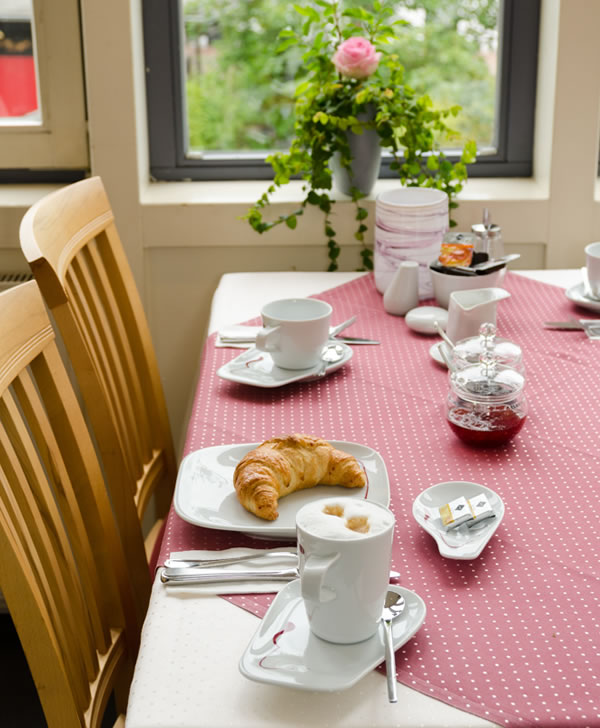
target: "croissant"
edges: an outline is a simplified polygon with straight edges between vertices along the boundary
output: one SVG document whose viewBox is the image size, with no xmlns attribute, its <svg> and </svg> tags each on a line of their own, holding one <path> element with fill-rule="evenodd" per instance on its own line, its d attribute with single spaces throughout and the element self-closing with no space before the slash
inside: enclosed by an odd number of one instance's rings
<svg viewBox="0 0 600 728">
<path fill-rule="evenodd" d="M 319 485 L 338 485 L 348 487 L 363 487 L 367 481 L 364 469 L 352 455 L 336 449 L 324 440 L 307 435 L 295 434 L 270 439 L 245 455 L 235 468 L 233 480 L 238 499 L 245 509 L 266 520 L 275 520 L 278 516 L 278 499 L 298 490 Z"/>
</svg>

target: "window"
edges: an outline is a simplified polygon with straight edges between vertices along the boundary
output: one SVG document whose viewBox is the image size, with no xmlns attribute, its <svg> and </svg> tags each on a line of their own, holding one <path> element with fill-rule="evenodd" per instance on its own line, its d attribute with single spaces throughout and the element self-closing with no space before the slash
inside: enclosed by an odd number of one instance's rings
<svg viewBox="0 0 600 728">
<path fill-rule="evenodd" d="M 158 179 L 268 179 L 272 169 L 263 159 L 271 150 L 284 149 L 293 125 L 293 95 L 300 58 L 274 55 L 278 30 L 299 21 L 288 0 L 169 0 L 148 0 L 143 4 L 151 167 L 151 174 Z M 398 49 L 407 73 L 407 82 L 443 106 L 459 103 L 464 110 L 456 122 L 457 129 L 478 140 L 478 162 L 469 169 L 470 176 L 531 176 L 540 0 L 405 0 L 393 4 L 397 16 L 407 21 Z M 384 161 L 380 176 L 395 176 Z"/>
<path fill-rule="evenodd" d="M 83 170 L 88 167 L 87 138 L 78 4 L 77 0 L 53 0 L 52 11 L 44 0 L 3 0 L 0 4 L 0 157 L 1 161 L 0 181 L 70 181 L 83 176 Z"/>
</svg>

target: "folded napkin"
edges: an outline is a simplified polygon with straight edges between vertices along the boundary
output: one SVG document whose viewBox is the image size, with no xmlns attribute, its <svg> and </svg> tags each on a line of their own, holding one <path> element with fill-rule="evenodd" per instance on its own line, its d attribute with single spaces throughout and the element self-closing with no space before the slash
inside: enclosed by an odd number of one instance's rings
<svg viewBox="0 0 600 728">
<path fill-rule="evenodd" d="M 255 554 L 257 558 L 225 566 L 203 566 L 212 572 L 216 569 L 239 574 L 243 577 L 244 572 L 262 570 L 269 571 L 297 567 L 298 561 L 296 554 L 292 556 L 287 553 L 266 558 L 258 558 L 267 552 L 277 553 L 294 551 L 296 547 L 292 546 L 269 549 L 235 548 L 219 551 L 195 550 L 172 552 L 170 556 L 171 560 L 222 559 Z M 286 581 L 256 581 L 246 582 L 242 580 L 230 583 L 186 584 L 166 585 L 170 594 L 178 596 L 205 594 L 221 595 L 229 594 L 268 593 L 278 592 L 286 585 Z"/>
<path fill-rule="evenodd" d="M 261 326 L 232 325 L 219 330 L 215 342 L 215 347 L 238 348 L 248 348 L 254 345 L 256 333 L 260 330 Z"/>
</svg>

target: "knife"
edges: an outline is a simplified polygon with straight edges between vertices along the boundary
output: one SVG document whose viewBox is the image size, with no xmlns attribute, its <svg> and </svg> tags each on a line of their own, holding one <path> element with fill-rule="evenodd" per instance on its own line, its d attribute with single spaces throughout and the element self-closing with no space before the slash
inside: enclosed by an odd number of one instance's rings
<svg viewBox="0 0 600 728">
<path fill-rule="evenodd" d="M 376 340 L 366 338 L 347 336 L 341 336 L 330 336 L 330 340 L 343 343 L 357 345 L 377 345 L 381 343 Z M 244 344 L 253 345 L 255 342 L 255 337 L 237 338 L 220 337 L 221 344 Z"/>
<path fill-rule="evenodd" d="M 381 343 L 377 340 L 374 340 L 365 338 L 346 336 L 335 336 L 330 338 L 333 341 L 344 343 L 352 345 L 378 345 Z"/>
<path fill-rule="evenodd" d="M 573 319 L 563 322 L 544 322 L 544 327 L 546 328 L 560 330 L 583 330 L 600 328 L 600 319 Z"/>
<path fill-rule="evenodd" d="M 180 584 L 200 584 L 263 581 L 289 581 L 299 577 L 299 572 L 297 568 L 273 570 L 239 571 L 212 571 L 205 568 L 197 569 L 193 567 L 185 567 L 181 568 L 163 568 L 160 577 L 162 583 L 175 585 Z"/>
<path fill-rule="evenodd" d="M 171 585 L 223 583 L 265 581 L 289 581 L 299 577 L 299 568 L 292 568 L 276 570 L 234 571 L 215 570 L 211 571 L 205 568 L 186 567 L 180 568 L 165 568 L 161 570 L 160 579 L 162 583 Z M 397 578 L 401 575 L 395 571 L 390 571 L 390 578 Z"/>
</svg>

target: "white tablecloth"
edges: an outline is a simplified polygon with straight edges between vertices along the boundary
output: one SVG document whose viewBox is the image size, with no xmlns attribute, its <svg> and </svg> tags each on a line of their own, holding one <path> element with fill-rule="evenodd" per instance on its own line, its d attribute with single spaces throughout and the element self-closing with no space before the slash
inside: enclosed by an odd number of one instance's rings
<svg viewBox="0 0 600 728">
<path fill-rule="evenodd" d="M 480 728 L 495 725 L 398 684 L 398 704 L 388 704 L 384 676 L 373 671 L 351 689 L 336 693 L 306 692 L 251 682 L 239 673 L 238 661 L 260 623 L 255 616 L 216 596 L 173 596 L 157 580 L 154 585 L 129 701 L 126 724 L 128 728 L 188 728 L 238 726 L 249 728 L 261 726 L 350 726 L 358 728 L 385 726 L 437 728 Z M 355 278 L 359 273 L 285 273 L 236 273 L 223 276 L 213 299 L 209 331 L 257 316 L 264 302 L 282 297 L 316 294 Z M 548 270 L 521 272 L 530 277 L 566 288 L 580 281 L 580 271 Z"/>
</svg>

